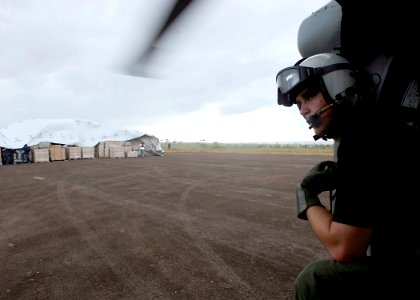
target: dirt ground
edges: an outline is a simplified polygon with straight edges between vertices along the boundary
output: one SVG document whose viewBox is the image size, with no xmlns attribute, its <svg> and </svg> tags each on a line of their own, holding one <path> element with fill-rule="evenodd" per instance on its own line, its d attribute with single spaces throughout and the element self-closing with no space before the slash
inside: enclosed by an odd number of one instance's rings
<svg viewBox="0 0 420 300">
<path fill-rule="evenodd" d="M 162 157 L 79 160 L 0 166 L 1 189 L 0 198 L 0 299 L 275 299 L 293 299 L 293 279 L 308 262 L 327 255 L 322 246 L 314 237 L 307 223 L 296 218 L 294 186 L 316 162 L 330 158 L 325 156 L 197 153 L 167 153 Z"/>
</svg>

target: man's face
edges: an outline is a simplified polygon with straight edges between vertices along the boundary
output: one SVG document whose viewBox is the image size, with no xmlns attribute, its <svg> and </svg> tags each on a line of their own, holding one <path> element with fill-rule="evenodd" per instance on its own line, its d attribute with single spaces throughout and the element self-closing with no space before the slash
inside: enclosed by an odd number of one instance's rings
<svg viewBox="0 0 420 300">
<path fill-rule="evenodd" d="M 308 121 L 310 117 L 321 111 L 325 107 L 328 105 L 319 89 L 308 88 L 304 90 L 296 96 L 296 103 L 300 113 L 304 118 Z M 329 109 L 320 114 L 320 121 L 316 125 L 312 127 L 314 131 L 315 135 L 321 136 L 325 135 L 326 132 L 332 119 L 333 110 Z"/>
</svg>

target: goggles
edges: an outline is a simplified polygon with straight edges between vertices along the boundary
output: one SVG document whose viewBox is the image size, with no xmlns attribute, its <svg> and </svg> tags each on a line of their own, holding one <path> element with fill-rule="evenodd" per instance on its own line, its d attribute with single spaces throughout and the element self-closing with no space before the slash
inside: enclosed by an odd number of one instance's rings
<svg viewBox="0 0 420 300">
<path fill-rule="evenodd" d="M 294 66 L 286 68 L 277 73 L 276 80 L 278 91 L 278 105 L 291 106 L 296 102 L 294 98 L 298 92 L 297 87 L 304 86 L 301 84 L 309 80 L 313 80 L 333 71 L 340 69 L 346 69 L 350 68 L 350 64 L 346 63 L 339 63 L 324 67 L 320 67 L 316 68 L 301 66 Z"/>
</svg>

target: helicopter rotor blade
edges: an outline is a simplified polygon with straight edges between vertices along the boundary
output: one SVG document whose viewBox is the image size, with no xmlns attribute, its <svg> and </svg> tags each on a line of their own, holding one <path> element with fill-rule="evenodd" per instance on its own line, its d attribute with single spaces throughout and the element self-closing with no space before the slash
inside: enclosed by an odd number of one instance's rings
<svg viewBox="0 0 420 300">
<path fill-rule="evenodd" d="M 135 76 L 139 76 L 148 77 L 147 73 L 146 68 L 150 64 L 154 54 L 158 52 L 158 48 L 157 45 L 161 39 L 165 34 L 168 30 L 186 9 L 195 0 L 177 0 L 166 19 L 162 24 L 157 32 L 154 36 L 149 44 L 145 48 L 130 65 L 128 68 L 129 75 Z"/>
</svg>

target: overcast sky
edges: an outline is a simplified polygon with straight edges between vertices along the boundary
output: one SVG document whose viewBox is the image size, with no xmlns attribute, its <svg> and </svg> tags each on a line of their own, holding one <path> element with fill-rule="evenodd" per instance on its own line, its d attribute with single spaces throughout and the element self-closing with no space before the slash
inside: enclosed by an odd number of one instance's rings
<svg viewBox="0 0 420 300">
<path fill-rule="evenodd" d="M 122 71 L 127 62 L 142 50 L 172 1 L 161 0 L 20 0 L 0 2 L 0 94 L 1 112 L 0 127 L 30 119 L 70 118 L 98 122 L 113 126 L 137 130 L 157 136 L 161 140 L 181 141 L 236 142 L 275 142 L 312 141 L 313 132 L 299 115 L 296 107 L 289 108 L 277 106 L 275 76 L 280 69 L 293 65 L 300 57 L 297 46 L 297 33 L 302 20 L 329 2 L 318 0 L 203 0 L 189 9 L 159 46 L 162 50 L 148 70 L 151 77 L 129 76 Z"/>
</svg>

